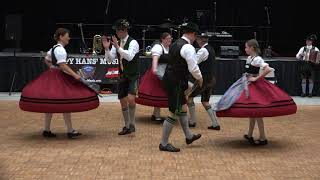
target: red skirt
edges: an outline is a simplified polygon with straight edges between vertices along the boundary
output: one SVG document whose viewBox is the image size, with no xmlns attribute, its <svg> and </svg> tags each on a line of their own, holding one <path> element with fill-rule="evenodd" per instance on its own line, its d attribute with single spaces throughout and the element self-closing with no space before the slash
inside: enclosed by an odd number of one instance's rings
<svg viewBox="0 0 320 180">
<path fill-rule="evenodd" d="M 20 108 L 25 111 L 44 113 L 66 113 L 87 111 L 93 109 L 97 108 L 99 105 L 99 100 L 95 92 L 91 90 L 86 86 L 65 73 L 58 69 L 50 69 L 43 73 L 38 77 L 25 86 L 22 92 L 21 97 L 19 104 Z"/>
<path fill-rule="evenodd" d="M 161 107 L 163 108 L 168 107 L 168 98 L 160 79 L 157 76 L 152 73 L 151 69 L 149 69 L 140 80 L 140 82 L 138 90 L 138 96 L 136 99 L 136 103 L 143 105 L 154 107 Z"/>
<path fill-rule="evenodd" d="M 271 117 L 295 114 L 297 110 L 297 106 L 291 97 L 277 86 L 271 83 L 263 78 L 262 78 L 254 82 L 249 84 L 248 88 L 249 90 L 249 97 L 246 97 L 244 90 L 241 94 L 238 100 L 228 109 L 216 112 L 218 117 L 238 117 L 243 118 L 250 117 L 254 118 Z"/>
</svg>

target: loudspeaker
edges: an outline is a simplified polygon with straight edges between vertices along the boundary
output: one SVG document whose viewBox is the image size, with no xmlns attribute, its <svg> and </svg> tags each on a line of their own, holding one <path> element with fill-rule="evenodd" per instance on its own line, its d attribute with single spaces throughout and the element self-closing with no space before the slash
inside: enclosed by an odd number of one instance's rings
<svg viewBox="0 0 320 180">
<path fill-rule="evenodd" d="M 7 15 L 5 19 L 5 40 L 9 40 L 20 41 L 22 37 L 22 16 L 17 14 L 9 14 L 11 15 Z"/>
<path fill-rule="evenodd" d="M 239 57 L 240 53 L 239 46 L 220 46 L 220 57 L 223 58 L 235 58 Z"/>
</svg>

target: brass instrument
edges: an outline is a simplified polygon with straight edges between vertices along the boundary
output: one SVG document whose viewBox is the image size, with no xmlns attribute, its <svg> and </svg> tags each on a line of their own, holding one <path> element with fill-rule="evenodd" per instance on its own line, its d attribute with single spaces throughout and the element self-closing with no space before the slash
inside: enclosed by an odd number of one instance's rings
<svg viewBox="0 0 320 180">
<path fill-rule="evenodd" d="M 93 49 L 92 47 L 93 52 L 92 50 L 93 55 L 97 55 L 101 53 L 103 51 L 102 36 L 100 35 L 95 35 L 93 38 Z"/>
</svg>

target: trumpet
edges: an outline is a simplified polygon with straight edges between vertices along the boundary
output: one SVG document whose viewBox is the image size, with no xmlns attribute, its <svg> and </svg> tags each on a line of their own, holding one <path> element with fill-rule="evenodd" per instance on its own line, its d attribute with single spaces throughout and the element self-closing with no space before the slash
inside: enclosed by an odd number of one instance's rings
<svg viewBox="0 0 320 180">
<path fill-rule="evenodd" d="M 100 35 L 94 35 L 93 40 L 93 49 L 92 47 L 93 53 L 92 51 L 93 55 L 97 55 L 101 53 L 103 51 L 102 36 Z"/>
</svg>

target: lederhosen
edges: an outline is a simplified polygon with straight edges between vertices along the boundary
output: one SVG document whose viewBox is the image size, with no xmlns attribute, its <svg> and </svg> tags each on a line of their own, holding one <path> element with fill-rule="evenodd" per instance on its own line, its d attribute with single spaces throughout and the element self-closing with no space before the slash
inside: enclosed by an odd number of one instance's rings
<svg viewBox="0 0 320 180">
<path fill-rule="evenodd" d="M 121 99 L 128 96 L 128 94 L 136 95 L 137 89 L 137 81 L 139 76 L 138 67 L 138 63 L 139 57 L 138 52 L 130 62 L 123 58 L 121 61 L 123 62 L 121 63 L 120 63 L 120 55 L 117 51 L 117 56 L 119 60 L 119 66 L 120 78 L 118 88 L 118 98 Z M 123 48 L 124 50 L 128 50 L 130 42 L 135 39 L 128 37 L 126 43 Z M 121 64 L 122 64 L 122 68 L 121 65 Z"/>
<path fill-rule="evenodd" d="M 302 79 L 307 79 L 309 78 L 314 79 L 314 70 L 311 62 L 310 61 L 302 60 L 298 62 L 299 73 L 300 73 Z M 314 51 L 315 50 L 315 46 L 312 46 L 312 47 L 310 51 Z M 303 52 L 306 52 L 307 48 L 305 45 Z"/>
<path fill-rule="evenodd" d="M 169 53 L 169 60 L 163 79 L 164 86 L 168 96 L 168 99 L 169 111 L 177 115 L 179 115 L 182 111 L 182 105 L 186 104 L 187 101 L 184 92 L 188 87 L 188 74 L 189 76 L 188 66 L 186 61 L 180 54 L 180 52 L 183 46 L 188 43 L 187 41 L 181 38 L 175 42 L 171 45 Z"/>
<path fill-rule="evenodd" d="M 209 45 L 207 45 L 203 48 L 205 48 L 208 50 L 209 54 L 208 59 L 207 57 L 206 61 L 202 62 L 199 64 L 199 68 L 202 74 L 203 80 L 203 85 L 201 88 L 197 88 L 190 96 L 190 97 L 194 97 L 200 94 L 201 94 L 201 101 L 204 102 L 208 102 L 212 93 L 213 87 L 214 89 L 215 81 L 214 63 L 215 61 L 215 52 L 213 48 Z"/>
</svg>

